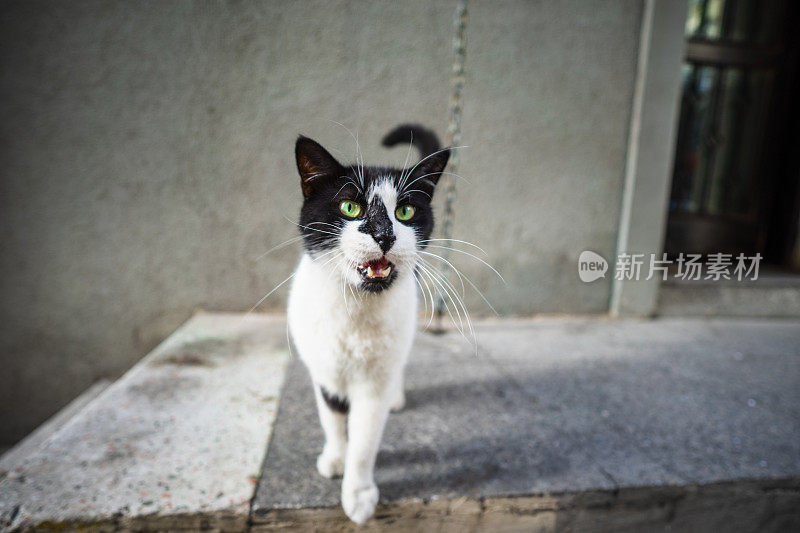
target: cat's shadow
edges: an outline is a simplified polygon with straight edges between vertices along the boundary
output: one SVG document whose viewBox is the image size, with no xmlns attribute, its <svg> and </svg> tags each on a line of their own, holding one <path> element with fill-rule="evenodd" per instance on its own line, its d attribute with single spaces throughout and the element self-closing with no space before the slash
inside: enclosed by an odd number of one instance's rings
<svg viewBox="0 0 800 533">
<path fill-rule="evenodd" d="M 429 405 L 434 405 L 439 409 L 451 405 L 463 406 L 468 404 L 473 409 L 477 407 L 479 402 L 484 402 L 488 399 L 503 402 L 507 407 L 511 407 L 511 398 L 515 392 L 513 384 L 507 381 L 496 380 L 491 382 L 459 383 L 451 383 L 411 388 L 406 390 L 406 406 L 395 414 L 400 414 L 413 411 L 419 411 Z M 526 401 L 530 404 L 535 404 L 537 399 L 529 394 Z"/>
<path fill-rule="evenodd" d="M 405 410 L 391 415 L 376 463 L 376 478 L 386 499 L 413 497 L 433 490 L 438 494 L 461 493 L 477 487 L 502 486 L 521 487 L 528 480 L 525 472 L 536 471 L 538 476 L 557 477 L 570 468 L 570 459 L 563 454 L 556 453 L 544 442 L 539 441 L 530 429 L 541 408 L 530 390 L 535 384 L 499 379 L 442 383 L 407 388 Z"/>
</svg>

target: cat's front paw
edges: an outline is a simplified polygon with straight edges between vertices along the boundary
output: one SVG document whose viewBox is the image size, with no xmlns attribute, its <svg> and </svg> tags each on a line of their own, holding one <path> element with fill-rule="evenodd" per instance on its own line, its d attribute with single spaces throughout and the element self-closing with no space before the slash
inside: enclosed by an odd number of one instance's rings
<svg viewBox="0 0 800 533">
<path fill-rule="evenodd" d="M 317 469 L 320 474 L 321 475 L 326 478 L 334 478 L 342 475 L 344 470 L 344 460 L 341 454 L 327 453 L 324 451 L 317 457 Z"/>
<path fill-rule="evenodd" d="M 354 522 L 358 524 L 362 524 L 373 515 L 378 500 L 379 494 L 377 486 L 373 483 L 356 489 L 351 489 L 345 486 L 342 489 L 342 506 L 346 515 Z"/>
</svg>

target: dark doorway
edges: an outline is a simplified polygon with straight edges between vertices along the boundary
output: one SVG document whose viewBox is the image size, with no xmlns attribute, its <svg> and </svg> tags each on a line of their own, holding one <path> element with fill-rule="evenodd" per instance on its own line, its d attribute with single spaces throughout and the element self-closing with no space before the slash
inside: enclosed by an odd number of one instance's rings
<svg viewBox="0 0 800 533">
<path fill-rule="evenodd" d="M 690 0 L 686 26 L 686 53 L 683 68 L 683 88 L 665 248 L 672 257 L 682 253 L 760 253 L 766 263 L 794 269 L 800 267 L 798 228 L 800 223 L 800 117 L 798 70 L 800 43 L 800 2 L 788 0 Z"/>
</svg>

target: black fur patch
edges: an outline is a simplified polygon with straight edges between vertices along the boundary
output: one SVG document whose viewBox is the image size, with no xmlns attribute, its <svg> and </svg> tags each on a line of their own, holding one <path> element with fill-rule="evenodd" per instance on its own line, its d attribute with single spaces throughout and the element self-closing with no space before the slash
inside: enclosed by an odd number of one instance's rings
<svg viewBox="0 0 800 533">
<path fill-rule="evenodd" d="M 419 148 L 422 158 L 440 150 L 441 146 L 435 133 L 418 124 L 405 124 L 397 127 L 386 135 L 382 140 L 382 144 L 387 147 L 391 147 L 398 144 L 405 143 L 410 143 Z"/>
<path fill-rule="evenodd" d="M 343 414 L 347 414 L 349 411 L 349 402 L 348 398 L 338 396 L 329 392 L 323 387 L 320 386 L 320 390 L 323 398 L 326 403 L 331 410 Z"/>
<path fill-rule="evenodd" d="M 367 208 L 367 213 L 363 223 L 358 228 L 360 232 L 371 235 L 385 255 L 397 239 L 393 230 L 393 226 L 386 209 L 385 205 L 380 197 L 375 196 Z"/>
</svg>

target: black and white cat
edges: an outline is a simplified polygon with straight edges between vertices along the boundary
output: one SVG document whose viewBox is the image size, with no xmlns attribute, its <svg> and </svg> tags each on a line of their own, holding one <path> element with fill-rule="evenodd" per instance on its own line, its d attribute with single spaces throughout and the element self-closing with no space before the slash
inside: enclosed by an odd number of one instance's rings
<svg viewBox="0 0 800 533">
<path fill-rule="evenodd" d="M 373 478 L 374 464 L 389 410 L 404 407 L 403 372 L 415 333 L 418 310 L 414 271 L 435 223 L 430 203 L 438 180 L 448 161 L 449 149 L 442 150 L 434 133 L 413 124 L 395 128 L 383 140 L 384 147 L 411 141 L 422 152 L 418 164 L 402 169 L 341 164 L 318 143 L 301 135 L 297 141 L 295 152 L 304 200 L 299 222 L 305 250 L 295 274 L 288 305 L 288 321 L 294 343 L 312 378 L 320 420 L 326 440 L 316 465 L 320 474 L 328 478 L 343 474 L 341 498 L 345 514 L 356 523 L 364 523 L 374 512 L 379 492 Z"/>
</svg>

